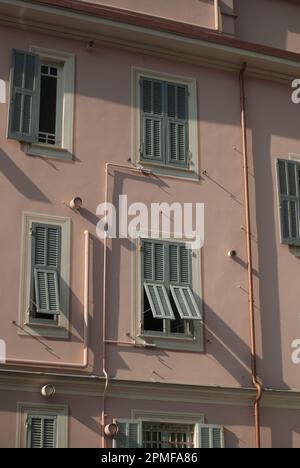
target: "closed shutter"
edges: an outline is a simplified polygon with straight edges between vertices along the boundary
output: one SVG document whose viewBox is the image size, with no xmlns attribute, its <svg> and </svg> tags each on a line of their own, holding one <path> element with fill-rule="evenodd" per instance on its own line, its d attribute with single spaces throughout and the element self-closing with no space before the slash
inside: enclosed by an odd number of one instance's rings
<svg viewBox="0 0 300 468">
<path fill-rule="evenodd" d="M 143 259 L 144 280 L 149 281 L 156 281 L 164 284 L 165 276 L 165 269 L 164 260 L 165 256 L 163 243 L 152 242 L 143 241 Z"/>
<path fill-rule="evenodd" d="M 290 245 L 300 245 L 299 216 L 299 164 L 294 161 L 278 160 L 277 167 L 280 211 L 281 235 L 282 243 Z"/>
<path fill-rule="evenodd" d="M 21 51 L 13 50 L 12 55 L 12 65 L 10 83 L 10 96 L 8 138 L 31 143 L 37 141 L 38 129 L 38 117 L 39 85 L 39 59 L 38 55 Z"/>
<path fill-rule="evenodd" d="M 41 314 L 52 315 L 59 314 L 60 306 L 59 296 L 60 284 L 59 276 L 60 270 L 61 244 L 61 230 L 60 226 L 40 224 L 33 223 L 32 228 L 32 279 L 33 283 L 32 294 L 32 301 L 35 305 L 37 313 Z"/>
<path fill-rule="evenodd" d="M 113 448 L 142 448 L 142 425 L 141 421 L 129 420 L 120 420 L 116 421 L 118 426 L 118 431 L 117 435 L 113 441 Z"/>
<path fill-rule="evenodd" d="M 162 82 L 150 79 L 142 78 L 141 81 L 141 106 L 142 110 L 141 115 L 141 159 L 150 160 L 159 162 L 163 162 L 164 144 L 164 132 L 163 128 L 164 124 L 164 115 L 163 111 L 164 103 L 164 87 Z"/>
<path fill-rule="evenodd" d="M 191 250 L 187 248 L 183 245 L 175 244 L 170 244 L 169 249 L 170 280 L 171 283 L 180 284 L 184 285 L 191 284 Z"/>
<path fill-rule="evenodd" d="M 54 416 L 43 416 L 35 415 L 37 416 L 29 415 L 27 422 L 27 448 L 56 448 L 57 444 L 56 440 L 57 426 L 57 418 Z"/>
<path fill-rule="evenodd" d="M 196 427 L 196 432 L 195 434 L 196 438 L 196 442 L 197 448 L 211 449 L 215 448 L 216 449 L 220 449 L 225 448 L 224 428 L 220 426 L 209 425 L 197 424 Z"/>
<path fill-rule="evenodd" d="M 167 96 L 167 156 L 168 163 L 177 165 L 188 166 L 188 87 L 169 83 L 166 84 L 167 90 L 166 92 Z"/>
</svg>

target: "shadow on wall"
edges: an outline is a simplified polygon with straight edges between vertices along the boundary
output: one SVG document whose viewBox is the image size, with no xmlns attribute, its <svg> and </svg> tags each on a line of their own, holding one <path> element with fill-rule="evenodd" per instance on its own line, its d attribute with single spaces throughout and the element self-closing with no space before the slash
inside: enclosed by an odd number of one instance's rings
<svg viewBox="0 0 300 468">
<path fill-rule="evenodd" d="M 3 175 L 15 188 L 19 192 L 25 197 L 29 199 L 45 203 L 51 203 L 50 201 L 42 191 L 37 186 L 16 164 L 4 151 L 0 149 L 0 171 Z"/>
</svg>

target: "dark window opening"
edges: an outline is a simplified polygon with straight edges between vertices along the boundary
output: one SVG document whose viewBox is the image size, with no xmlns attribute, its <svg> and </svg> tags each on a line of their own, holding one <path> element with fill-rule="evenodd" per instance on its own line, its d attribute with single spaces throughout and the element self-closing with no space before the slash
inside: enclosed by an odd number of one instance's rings
<svg viewBox="0 0 300 468">
<path fill-rule="evenodd" d="M 164 330 L 164 324 L 162 319 L 160 319 L 154 318 L 152 313 L 150 304 L 146 293 L 144 289 L 144 314 L 143 327 L 145 331 L 150 331 L 163 332 Z"/>
<path fill-rule="evenodd" d="M 58 69 L 55 67 L 51 67 L 47 65 L 41 65 L 41 78 L 40 101 L 39 133 L 39 142 L 46 144 L 53 145 L 57 144 L 56 126 L 57 118 L 57 105 L 58 83 L 57 79 L 58 77 Z"/>
</svg>

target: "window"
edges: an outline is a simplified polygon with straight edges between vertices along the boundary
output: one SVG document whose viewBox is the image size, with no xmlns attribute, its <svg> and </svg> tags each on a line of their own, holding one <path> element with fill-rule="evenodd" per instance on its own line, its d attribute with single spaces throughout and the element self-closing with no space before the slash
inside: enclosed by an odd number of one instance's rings
<svg viewBox="0 0 300 468">
<path fill-rule="evenodd" d="M 138 345 L 148 343 L 164 349 L 186 350 L 197 352 L 204 352 L 203 336 L 204 328 L 202 313 L 201 268 L 201 250 L 192 250 L 187 247 L 185 241 L 171 240 L 155 239 L 153 235 L 145 232 L 136 232 L 136 247 L 132 252 L 132 335 Z"/>
<path fill-rule="evenodd" d="M 70 257 L 70 219 L 24 212 L 23 219 L 21 264 L 21 285 L 19 321 L 21 325 L 21 333 L 25 333 L 30 327 L 30 333 L 34 332 L 46 336 L 63 338 L 68 336 L 69 291 Z"/>
<path fill-rule="evenodd" d="M 191 424 L 170 422 L 162 423 L 164 422 L 152 420 L 154 421 L 132 420 L 118 420 L 117 422 L 119 429 L 117 436 L 113 443 L 113 448 L 135 448 L 158 449 L 178 449 L 182 448 L 186 449 L 197 448 L 215 448 L 220 449 L 225 447 L 224 431 L 223 427 L 217 426 L 207 425 L 200 423 Z"/>
<path fill-rule="evenodd" d="M 194 447 L 194 425 L 167 424 L 152 422 L 146 422 L 142 424 L 142 430 L 143 438 L 142 443 L 144 448 L 155 448 L 160 449 L 164 448 L 175 449 L 181 449 L 179 448 L 189 449 Z"/>
<path fill-rule="evenodd" d="M 171 174 L 175 176 L 191 178 L 197 178 L 198 168 L 197 116 L 197 103 L 196 82 L 192 79 L 171 76 L 133 68 L 133 80 L 136 91 L 133 95 L 133 113 L 134 119 L 133 123 L 134 145 L 133 163 L 136 165 L 151 166 L 151 170 L 163 174 Z"/>
<path fill-rule="evenodd" d="M 41 143 L 51 145 L 61 145 L 62 116 L 62 106 L 61 106 L 63 98 L 62 93 L 62 65 L 52 64 L 44 62 L 40 64 L 40 97 L 38 142 Z"/>
<path fill-rule="evenodd" d="M 281 231 L 281 240 L 283 244 L 294 246 L 300 246 L 300 226 L 299 222 L 300 208 L 300 193 L 299 189 L 300 185 L 300 165 L 297 161 L 287 160 L 278 160 L 277 165 L 278 186 L 279 196 L 280 219 Z"/>
<path fill-rule="evenodd" d="M 147 240 L 143 240 L 141 245 L 142 247 L 143 298 L 142 311 L 142 329 L 144 333 L 153 332 L 169 335 L 181 335 L 191 337 L 193 336 L 193 321 L 202 320 L 202 315 L 194 297 L 192 289 L 192 251 L 187 248 L 184 244 Z"/>
<path fill-rule="evenodd" d="M 142 106 L 141 113 L 141 160 L 147 160 L 167 165 L 167 164 L 187 167 L 189 163 L 188 132 L 188 90 L 187 86 L 150 79 L 142 77 L 140 82 L 141 90 L 141 102 Z"/>
<path fill-rule="evenodd" d="M 60 406 L 31 404 L 29 405 L 22 403 L 18 404 L 17 435 L 17 444 L 18 448 L 67 448 L 68 410 L 66 406 Z"/>
<path fill-rule="evenodd" d="M 72 159 L 74 91 L 74 59 L 72 55 L 32 47 L 30 52 L 13 50 L 12 67 L 10 82 L 10 92 L 11 96 L 9 112 L 8 138 L 19 140 L 24 144 L 24 149 L 28 154 Z"/>
<path fill-rule="evenodd" d="M 60 296 L 61 282 L 60 275 L 61 253 L 61 227 L 57 225 L 51 225 L 32 223 L 31 232 L 32 255 L 31 262 L 31 286 L 30 309 L 30 317 L 35 320 L 43 321 L 43 319 L 57 321 L 60 311 Z"/>
</svg>

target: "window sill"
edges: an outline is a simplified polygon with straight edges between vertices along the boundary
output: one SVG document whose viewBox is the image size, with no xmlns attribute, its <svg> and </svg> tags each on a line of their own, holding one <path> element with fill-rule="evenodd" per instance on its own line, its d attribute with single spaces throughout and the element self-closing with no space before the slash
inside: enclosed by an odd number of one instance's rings
<svg viewBox="0 0 300 468">
<path fill-rule="evenodd" d="M 167 176 L 177 178 L 196 181 L 200 180 L 199 174 L 193 169 L 184 167 L 180 167 L 169 165 L 164 165 L 149 161 L 140 160 L 137 162 L 137 166 L 149 170 L 155 174 L 163 176 Z"/>
<path fill-rule="evenodd" d="M 18 334 L 22 336 L 39 336 L 51 338 L 62 339 L 69 339 L 69 330 L 61 325 L 57 325 L 38 323 L 33 323 L 29 321 L 23 324 L 19 329 Z"/>
<path fill-rule="evenodd" d="M 28 144 L 24 143 L 26 144 L 22 144 L 22 149 L 27 155 L 58 159 L 62 160 L 71 161 L 73 160 L 73 156 L 71 151 L 67 149 L 59 147 L 60 146 L 41 144 Z"/>
<path fill-rule="evenodd" d="M 200 353 L 204 353 L 203 336 L 203 324 L 200 325 L 201 330 L 198 330 L 199 336 L 191 337 L 183 336 L 185 337 L 165 335 L 166 336 L 144 333 L 137 335 L 136 340 L 136 344 L 143 343 L 155 344 L 157 348 L 181 351 L 190 351 Z"/>
</svg>

